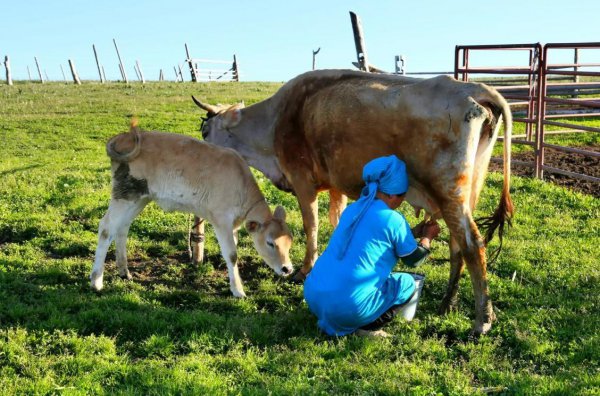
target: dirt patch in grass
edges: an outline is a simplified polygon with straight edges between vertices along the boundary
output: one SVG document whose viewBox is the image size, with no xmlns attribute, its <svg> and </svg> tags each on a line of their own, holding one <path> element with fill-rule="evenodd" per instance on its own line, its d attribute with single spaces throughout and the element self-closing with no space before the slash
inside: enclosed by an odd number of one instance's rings
<svg viewBox="0 0 600 396">
<path fill-rule="evenodd" d="M 567 153 L 550 149 L 546 149 L 544 159 L 545 165 L 555 168 L 572 172 L 600 178 L 600 159 L 573 153 Z M 596 197 L 600 197 L 600 183 L 578 179 L 564 175 L 545 172 L 544 180 L 566 187 L 572 190 L 591 195 Z M 512 164 L 512 173 L 521 176 L 534 177 L 534 169 L 529 167 Z M 526 152 L 524 153 L 513 154 L 512 160 L 528 162 L 534 162 L 535 158 L 533 152 Z M 491 162 L 490 165 L 490 170 L 497 171 L 502 171 L 502 163 Z M 580 149 L 597 152 L 600 152 L 600 146 L 589 146 L 579 147 Z"/>
</svg>

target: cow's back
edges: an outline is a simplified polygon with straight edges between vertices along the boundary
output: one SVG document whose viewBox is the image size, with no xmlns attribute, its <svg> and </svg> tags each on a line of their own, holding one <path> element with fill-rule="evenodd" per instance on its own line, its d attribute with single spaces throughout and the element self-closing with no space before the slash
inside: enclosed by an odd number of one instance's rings
<svg viewBox="0 0 600 396">
<path fill-rule="evenodd" d="M 478 86 L 471 84 L 464 84 L 443 76 L 421 81 L 352 74 L 344 77 L 317 79 L 305 82 L 305 88 L 299 88 L 290 94 L 289 111 L 284 112 L 279 121 L 276 147 L 283 166 L 292 171 L 301 168 L 313 170 L 320 189 L 335 187 L 356 199 L 362 187 L 361 170 L 364 164 L 373 158 L 384 155 L 395 154 L 406 161 L 412 183 L 429 184 L 437 179 L 436 168 L 454 166 L 452 162 L 457 147 L 466 147 L 469 138 L 461 127 L 464 122 L 465 112 L 479 108 L 469 97 Z M 482 112 L 474 116 L 484 117 Z"/>
</svg>

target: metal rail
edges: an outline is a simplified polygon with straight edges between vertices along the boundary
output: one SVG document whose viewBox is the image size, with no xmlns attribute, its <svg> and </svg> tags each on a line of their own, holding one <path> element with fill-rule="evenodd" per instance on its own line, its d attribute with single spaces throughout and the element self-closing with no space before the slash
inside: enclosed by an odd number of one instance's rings
<svg viewBox="0 0 600 396">
<path fill-rule="evenodd" d="M 502 92 L 512 108 L 527 106 L 524 117 L 514 117 L 512 121 L 524 123 L 526 134 L 515 136 L 526 140 L 512 139 L 512 143 L 534 146 L 535 162 L 514 163 L 523 166 L 534 166 L 536 178 L 544 178 L 544 172 L 557 173 L 589 181 L 600 182 L 600 178 L 550 167 L 544 164 L 544 150 L 549 149 L 600 158 L 600 153 L 569 147 L 545 143 L 545 135 L 561 133 L 600 132 L 600 128 L 592 127 L 576 123 L 572 120 L 553 121 L 549 119 L 575 119 L 600 116 L 600 112 L 593 110 L 600 108 L 600 97 L 596 96 L 600 94 L 600 69 L 600 63 L 583 63 L 578 60 L 579 51 L 587 49 L 600 50 L 600 42 L 590 43 L 551 43 L 543 46 L 539 43 L 529 44 L 467 45 L 455 46 L 455 78 L 469 82 L 469 75 L 491 74 L 496 75 L 517 75 L 523 78 L 499 81 L 489 80 L 485 82 Z M 470 65 L 470 54 L 474 51 L 529 51 L 529 64 L 525 66 L 486 67 Z M 557 49 L 574 51 L 574 63 L 549 63 L 550 52 Z M 545 126 L 559 126 L 567 131 L 545 131 Z M 597 78 L 596 81 L 579 82 L 579 77 Z M 520 85 L 509 85 L 516 82 Z"/>
</svg>

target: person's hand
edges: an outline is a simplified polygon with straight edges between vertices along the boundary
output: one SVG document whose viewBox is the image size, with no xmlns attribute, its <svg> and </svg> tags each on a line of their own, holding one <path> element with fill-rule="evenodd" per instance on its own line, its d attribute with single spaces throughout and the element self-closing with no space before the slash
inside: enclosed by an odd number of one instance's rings
<svg viewBox="0 0 600 396">
<path fill-rule="evenodd" d="M 422 221 L 414 227 L 411 230 L 412 233 L 414 238 L 421 238 L 425 235 L 423 233 L 424 227 L 427 222 L 424 220 Z"/>
<path fill-rule="evenodd" d="M 430 220 L 430 221 L 424 223 L 422 227 L 422 237 L 431 240 L 435 239 L 439 234 L 440 232 L 440 227 L 438 223 L 434 220 Z"/>
</svg>

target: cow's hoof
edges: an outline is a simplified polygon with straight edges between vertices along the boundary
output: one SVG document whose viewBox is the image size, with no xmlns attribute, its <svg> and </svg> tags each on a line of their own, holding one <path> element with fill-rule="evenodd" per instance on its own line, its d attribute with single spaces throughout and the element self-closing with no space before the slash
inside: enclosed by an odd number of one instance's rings
<svg viewBox="0 0 600 396">
<path fill-rule="evenodd" d="M 239 298 L 245 298 L 246 296 L 245 292 L 243 291 L 232 290 L 232 293 L 234 297 Z"/>
<path fill-rule="evenodd" d="M 491 322 L 485 323 L 479 323 L 475 322 L 473 326 L 473 330 L 472 331 L 474 336 L 478 337 L 479 336 L 484 335 L 490 331 L 492 327 L 492 323 Z"/>
<path fill-rule="evenodd" d="M 449 314 L 449 313 L 457 310 L 457 301 L 456 299 L 452 300 L 448 300 L 444 299 L 440 305 L 438 309 L 438 314 L 443 316 Z"/>
<path fill-rule="evenodd" d="M 301 269 L 299 269 L 295 274 L 292 279 L 293 282 L 299 284 L 303 283 L 306 279 L 307 275 L 303 273 Z"/>
</svg>

